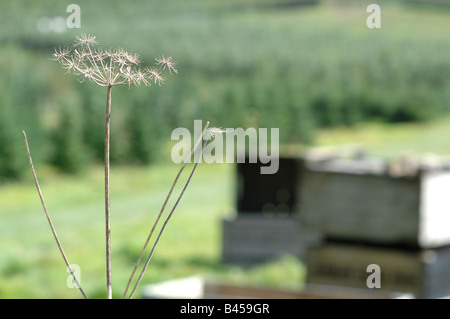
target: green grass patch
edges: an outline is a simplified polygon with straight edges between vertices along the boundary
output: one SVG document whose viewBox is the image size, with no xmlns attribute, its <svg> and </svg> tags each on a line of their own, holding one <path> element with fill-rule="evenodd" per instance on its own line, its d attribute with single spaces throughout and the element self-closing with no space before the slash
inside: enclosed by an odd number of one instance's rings
<svg viewBox="0 0 450 319">
<path fill-rule="evenodd" d="M 367 123 L 355 125 L 354 127 L 344 127 L 320 130 L 317 135 L 317 146 L 322 146 L 351 145 L 360 146 L 367 150 L 371 155 L 389 158 L 397 157 L 406 154 L 416 155 L 433 154 L 446 157 L 450 155 L 450 117 L 446 116 L 436 120 L 423 123 L 407 123 L 399 124 L 377 123 Z"/>
<path fill-rule="evenodd" d="M 294 258 L 287 257 L 277 262 L 246 270 L 221 264 L 221 220 L 233 213 L 234 166 L 226 164 L 200 164 L 184 196 L 167 227 L 143 280 L 142 284 L 200 274 L 230 282 L 290 288 L 301 286 L 303 269 L 302 263 Z M 77 290 L 67 288 L 66 281 L 69 276 L 52 236 L 32 181 L 0 186 L 0 298 L 77 298 L 82 297 Z M 105 274 L 103 184 L 103 167 L 93 168 L 78 177 L 62 176 L 49 169 L 37 167 L 43 193 L 55 226 L 70 262 L 79 265 L 81 269 L 81 284 L 90 298 L 102 298 L 106 297 Z M 148 168 L 128 167 L 116 167 L 112 169 L 112 269 L 114 297 L 121 297 L 127 281 L 153 223 L 179 167 L 174 164 L 159 164 Z M 172 199 L 167 206 L 166 215 L 170 210 L 192 166 L 187 166 Z"/>
<path fill-rule="evenodd" d="M 162 237 L 142 284 L 150 283 L 199 274 L 229 283 L 237 283 L 293 289 L 300 288 L 304 280 L 306 271 L 303 263 L 291 256 L 252 268 L 245 268 L 223 265 L 221 261 L 221 220 L 233 214 L 234 204 L 234 166 L 230 164 L 200 164 L 180 204 Z M 24 183 L 3 184 L 0 189 L 0 298 L 80 298 L 77 290 L 67 288 L 66 282 L 68 275 L 51 234 L 30 175 Z M 75 176 L 62 175 L 47 167 L 36 166 L 37 171 L 50 213 L 70 261 L 81 267 L 81 282 L 89 296 L 102 298 L 106 295 L 105 280 L 103 170 L 101 166 L 91 168 L 85 173 Z M 180 165 L 159 163 L 147 168 L 112 166 L 112 263 L 114 297 L 120 297 L 136 260 Z M 450 118 L 446 117 L 428 123 L 400 124 L 371 123 L 358 125 L 353 128 L 339 128 L 319 131 L 317 146 L 356 144 L 364 146 L 373 156 L 394 157 L 406 151 L 416 154 L 431 153 L 443 155 L 450 154 L 450 144 L 447 140 L 450 130 Z M 188 166 L 174 194 L 178 194 L 192 166 Z M 166 209 L 166 215 L 177 197 L 173 196 Z"/>
</svg>

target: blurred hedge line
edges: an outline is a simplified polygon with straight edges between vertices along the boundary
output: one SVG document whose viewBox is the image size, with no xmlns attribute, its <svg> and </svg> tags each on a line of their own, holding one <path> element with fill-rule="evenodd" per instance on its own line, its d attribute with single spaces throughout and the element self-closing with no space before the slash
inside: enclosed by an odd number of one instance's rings
<svg viewBox="0 0 450 319">
<path fill-rule="evenodd" d="M 193 119 L 209 120 L 215 127 L 279 127 L 281 142 L 313 143 L 316 128 L 353 124 L 363 121 L 379 120 L 388 122 L 425 121 L 447 113 L 450 105 L 450 42 L 445 32 L 450 26 L 450 13 L 436 12 L 437 22 L 423 29 L 413 25 L 409 13 L 393 8 L 391 30 L 370 31 L 364 25 L 368 13 L 325 7 L 286 8 L 261 6 L 251 10 L 220 10 L 212 4 L 205 9 L 178 10 L 172 7 L 166 14 L 150 11 L 152 3 L 142 2 L 142 13 L 136 12 L 138 5 L 128 9 L 118 2 L 111 4 L 108 12 L 116 12 L 114 24 L 108 13 L 98 16 L 99 3 L 81 2 L 85 28 L 81 31 L 94 34 L 104 46 L 122 46 L 142 54 L 144 62 L 151 65 L 158 54 L 172 55 L 177 62 L 179 74 L 168 78 L 164 86 L 113 88 L 112 159 L 115 163 L 148 164 L 160 156 L 159 151 L 170 139 L 171 130 L 181 126 L 193 129 Z M 4 44 L 0 49 L 0 84 L 3 89 L 0 100 L 0 179 L 19 178 L 27 164 L 21 130 L 27 131 L 35 161 L 49 163 L 67 172 L 78 172 L 91 163 L 101 162 L 103 157 L 103 133 L 106 90 L 68 75 L 50 59 L 55 43 L 69 44 L 81 30 L 69 30 L 63 35 L 40 34 L 25 28 L 14 37 L 4 35 L 0 40 Z M 48 6 L 47 10 L 62 10 L 64 2 L 57 7 Z M 235 0 L 233 4 L 246 3 Z M 104 27 L 108 22 L 111 30 Z"/>
</svg>

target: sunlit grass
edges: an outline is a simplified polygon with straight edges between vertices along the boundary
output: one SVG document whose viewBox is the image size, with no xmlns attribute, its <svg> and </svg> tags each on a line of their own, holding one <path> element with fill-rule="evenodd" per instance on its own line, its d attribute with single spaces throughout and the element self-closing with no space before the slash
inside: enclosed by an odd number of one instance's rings
<svg viewBox="0 0 450 319">
<path fill-rule="evenodd" d="M 446 157 L 450 155 L 450 117 L 446 116 L 434 121 L 423 123 L 406 123 L 400 124 L 370 123 L 360 124 L 353 127 L 349 127 L 320 130 L 317 135 L 317 146 L 323 146 L 338 145 L 361 146 L 368 151 L 372 155 L 390 158 L 400 156 L 404 154 L 418 155 L 433 154 Z"/>
<path fill-rule="evenodd" d="M 303 276 L 303 264 L 295 258 L 288 258 L 252 269 L 242 269 L 221 264 L 221 227 L 222 219 L 232 214 L 234 202 L 234 166 L 226 164 L 200 164 L 186 192 L 164 234 L 143 280 L 142 284 L 198 274 L 203 274 L 226 281 L 287 288 L 300 287 Z M 66 281 L 69 276 L 52 237 L 32 181 L 28 180 L 21 184 L 3 185 L 0 190 L 0 298 L 77 298 L 82 297 L 77 290 L 67 288 Z M 81 284 L 90 298 L 105 298 L 104 278 L 105 270 L 103 196 L 103 171 L 101 167 L 93 168 L 79 176 L 62 176 L 49 169 L 37 167 L 38 174 L 42 175 L 41 187 L 56 228 L 70 262 L 81 266 Z M 113 291 L 114 297 L 120 297 L 155 217 L 177 172 L 178 166 L 172 163 L 156 165 L 148 168 L 130 167 L 117 167 L 112 169 L 112 267 Z M 172 207 L 174 199 L 167 206 L 167 211 Z M 179 187 L 186 178 L 184 173 Z"/>
<path fill-rule="evenodd" d="M 23 294 L 35 297 L 47 295 L 42 290 L 51 291 L 60 287 L 66 296 L 77 296 L 77 291 L 67 290 L 65 283 L 66 274 L 65 267 L 54 243 L 33 184 L 29 181 L 25 184 L 5 185 L 0 189 L 0 238 L 0 269 L 3 276 L 0 295 L 4 297 L 23 297 L 22 293 L 16 296 L 7 293 L 8 287 L 14 290 L 21 281 L 29 282 L 28 291 Z M 103 284 L 104 246 L 103 248 L 104 226 L 102 189 L 103 183 L 101 168 L 95 168 L 78 177 L 62 177 L 46 170 L 41 181 L 41 185 L 47 205 L 70 261 L 82 266 L 82 276 L 87 286 L 93 286 L 100 291 Z M 117 168 L 112 171 L 112 179 L 117 187 L 113 187 L 112 215 L 113 251 L 116 255 L 116 282 L 125 280 L 129 273 L 154 219 L 176 173 L 177 166 L 173 164 L 148 168 Z M 182 251 L 195 256 L 195 249 L 186 249 L 177 242 L 178 236 L 189 248 L 189 234 L 193 225 L 206 236 L 211 236 L 209 229 L 215 229 L 214 218 L 226 211 L 230 198 L 227 175 L 230 168 L 225 166 L 214 168 L 204 164 L 194 179 L 168 229 L 166 239 L 161 240 L 160 249 L 163 256 L 165 251 Z M 53 274 L 53 280 L 45 285 L 45 289 L 34 282 L 46 273 Z M 212 184 L 219 175 L 223 181 L 222 186 L 217 185 L 214 192 L 203 184 Z M 202 246 L 211 259 L 211 245 L 217 240 L 205 240 Z M 132 252 L 126 259 L 122 256 L 129 248 Z M 187 257 L 182 254 L 178 256 L 168 255 L 172 258 L 181 259 Z M 193 243 L 193 247 L 201 251 L 198 243 Z M 157 263 L 159 250 L 154 257 Z M 201 170 L 206 170 L 209 174 L 205 175 Z M 146 278 L 159 279 L 151 276 Z M 150 266 L 149 274 L 153 271 Z"/>
<path fill-rule="evenodd" d="M 305 276 L 304 264 L 288 255 L 279 261 L 248 269 L 223 265 L 221 261 L 221 220 L 234 212 L 234 166 L 230 164 L 200 164 L 187 191 L 161 240 L 154 257 L 144 277 L 143 284 L 193 275 L 201 274 L 230 283 L 242 283 L 287 288 L 300 288 Z M 31 178 L 24 182 L 2 185 L 0 189 L 0 298 L 80 298 L 79 292 L 65 286 L 68 274 L 56 248 Z M 41 179 L 41 185 L 50 213 L 70 261 L 81 266 L 81 281 L 89 297 L 104 298 L 104 260 L 103 171 L 101 167 L 95 167 L 78 176 L 65 176 L 45 167 L 37 167 L 37 172 Z M 114 298 L 120 296 L 156 215 L 177 172 L 178 166 L 172 163 L 160 163 L 147 168 L 137 167 L 112 167 L 112 218 L 113 288 Z M 446 155 L 450 154 L 450 142 L 446 141 L 450 132 L 450 117 L 427 123 L 390 125 L 380 123 L 362 124 L 352 128 L 342 128 L 319 131 L 318 146 L 358 144 L 364 146 L 374 156 L 394 157 L 406 151 L 416 154 L 431 153 Z M 168 205 L 169 210 L 173 204 L 173 200 Z M 187 178 L 185 174 L 179 184 Z"/>
</svg>

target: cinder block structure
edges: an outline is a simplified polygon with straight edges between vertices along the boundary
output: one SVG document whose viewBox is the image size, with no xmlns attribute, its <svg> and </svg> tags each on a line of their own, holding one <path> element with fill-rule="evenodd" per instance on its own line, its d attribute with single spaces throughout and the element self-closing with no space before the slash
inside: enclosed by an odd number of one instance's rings
<svg viewBox="0 0 450 319">
<path fill-rule="evenodd" d="M 444 163 L 404 159 L 390 162 L 359 155 L 350 159 L 336 156 L 293 158 L 280 158 L 278 174 L 270 175 L 260 175 L 260 163 L 237 163 L 236 217 L 223 221 L 223 262 L 244 265 L 252 265 L 276 258 L 285 253 L 293 254 L 306 261 L 308 273 L 307 281 L 311 285 L 325 285 L 371 291 L 367 284 L 368 273 L 367 267 L 373 264 L 379 266 L 381 287 L 377 291 L 410 293 L 419 298 L 437 298 L 450 295 L 450 197 L 450 166 Z"/>
<path fill-rule="evenodd" d="M 260 175 L 261 163 L 238 163 L 236 174 L 237 191 L 236 196 L 236 215 L 232 218 L 223 220 L 223 242 L 222 259 L 224 263 L 230 263 L 247 266 L 253 265 L 275 259 L 286 253 L 294 255 L 302 259 L 306 257 L 307 247 L 314 245 L 321 239 L 317 233 L 302 229 L 299 218 L 300 200 L 299 182 L 302 169 L 302 158 L 280 158 L 278 173 L 272 174 Z"/>
<path fill-rule="evenodd" d="M 420 298 L 437 298 L 450 295 L 450 201 L 450 172 L 446 165 L 425 165 L 417 161 L 387 162 L 364 159 L 352 159 L 332 158 L 327 160 L 306 162 L 301 181 L 302 210 L 301 215 L 304 226 L 320 232 L 325 238 L 323 245 L 310 249 L 307 256 L 308 282 L 312 284 L 324 284 L 369 289 L 366 281 L 369 275 L 367 268 L 371 263 L 380 266 L 381 289 L 402 292 L 410 292 Z"/>
</svg>

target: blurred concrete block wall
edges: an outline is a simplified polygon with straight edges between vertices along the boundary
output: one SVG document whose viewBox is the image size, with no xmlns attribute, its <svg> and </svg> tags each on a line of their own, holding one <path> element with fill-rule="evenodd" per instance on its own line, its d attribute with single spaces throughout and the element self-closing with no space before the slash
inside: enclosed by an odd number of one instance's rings
<svg viewBox="0 0 450 319">
<path fill-rule="evenodd" d="M 302 220 L 307 227 L 319 231 L 329 238 L 384 244 L 399 245 L 426 248 L 439 247 L 450 243 L 450 197 L 447 192 L 450 188 L 450 171 L 438 167 L 424 169 L 408 170 L 408 174 L 394 176 L 387 171 L 383 165 L 370 165 L 366 162 L 366 167 L 357 161 L 350 162 L 347 166 L 343 165 L 343 161 L 334 160 L 328 162 L 308 164 L 302 175 L 301 183 L 302 209 Z"/>
<path fill-rule="evenodd" d="M 222 258 L 223 262 L 236 264 L 244 266 L 249 266 L 279 258 L 284 254 L 290 254 L 304 260 L 309 247 L 316 245 L 320 242 L 320 236 L 316 233 L 302 229 L 298 218 L 291 216 L 282 217 L 251 214 L 238 214 L 235 218 L 223 220 L 223 243 Z"/>
<path fill-rule="evenodd" d="M 450 295 L 450 274 L 448 270 L 450 263 L 450 246 L 429 250 L 415 249 L 406 249 L 378 246 L 370 246 L 352 243 L 327 242 L 323 246 L 311 248 L 308 253 L 308 262 L 307 283 L 322 284 L 344 287 L 351 287 L 370 290 L 367 285 L 367 280 L 371 272 L 367 272 L 368 265 L 375 264 L 380 267 L 380 289 L 373 289 L 379 291 L 411 292 L 416 298 L 438 298 Z"/>
</svg>

